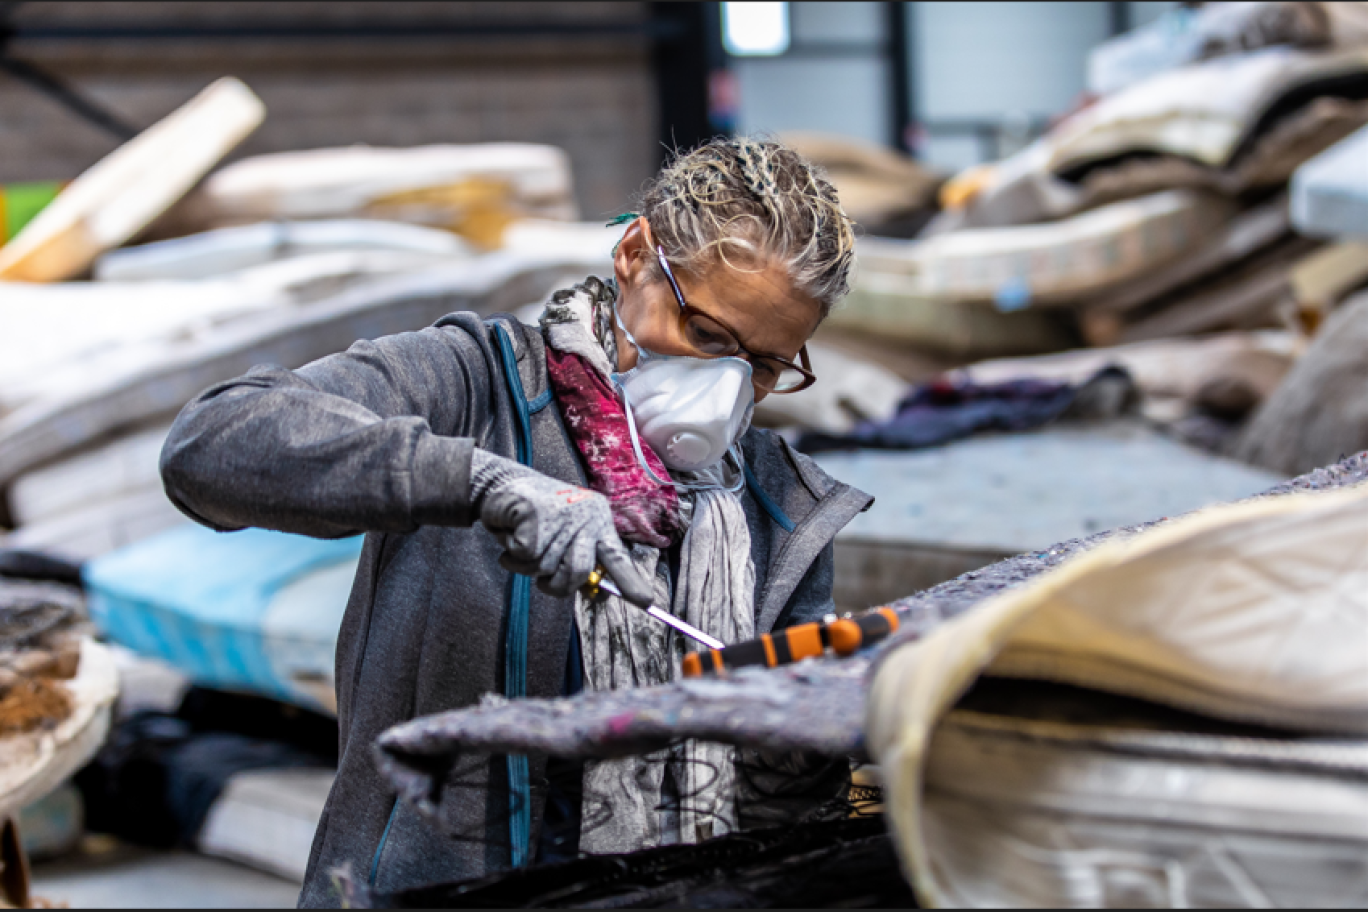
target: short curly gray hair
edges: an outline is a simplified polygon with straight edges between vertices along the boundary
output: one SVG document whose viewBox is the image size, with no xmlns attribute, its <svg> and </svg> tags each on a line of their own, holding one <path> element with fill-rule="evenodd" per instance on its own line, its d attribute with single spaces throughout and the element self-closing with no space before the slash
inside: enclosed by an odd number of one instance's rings
<svg viewBox="0 0 1368 912">
<path fill-rule="evenodd" d="M 836 191 L 820 169 L 789 148 L 772 141 L 742 137 L 714 139 L 671 160 L 644 190 L 639 207 L 668 258 L 689 270 L 715 257 L 735 267 L 728 253 L 735 252 L 742 260 L 773 259 L 783 263 L 797 290 L 819 302 L 823 318 L 849 290 L 849 276 L 854 263 L 854 234 L 851 220 L 843 212 Z"/>
</svg>

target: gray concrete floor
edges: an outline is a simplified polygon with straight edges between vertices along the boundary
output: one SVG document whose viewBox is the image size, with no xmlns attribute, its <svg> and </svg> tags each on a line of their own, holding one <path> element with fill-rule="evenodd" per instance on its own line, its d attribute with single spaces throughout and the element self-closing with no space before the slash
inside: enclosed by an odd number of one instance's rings
<svg viewBox="0 0 1368 912">
<path fill-rule="evenodd" d="M 93 842 L 88 836 L 81 850 L 58 860 L 33 864 L 32 892 L 34 896 L 75 909 L 88 908 L 294 908 L 300 885 L 229 861 L 181 851 L 160 852 L 109 842 Z"/>
</svg>

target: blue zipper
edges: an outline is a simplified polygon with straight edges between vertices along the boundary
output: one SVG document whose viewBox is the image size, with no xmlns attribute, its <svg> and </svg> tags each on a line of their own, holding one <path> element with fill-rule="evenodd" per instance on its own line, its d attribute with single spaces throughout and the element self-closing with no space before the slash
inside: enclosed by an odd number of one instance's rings
<svg viewBox="0 0 1368 912">
<path fill-rule="evenodd" d="M 781 508 L 760 485 L 748 462 L 744 463 L 744 474 L 747 486 L 760 507 L 769 515 L 771 519 L 787 532 L 792 533 L 796 527 L 794 523 Z"/>
<path fill-rule="evenodd" d="M 508 626 L 504 647 L 505 661 L 504 696 L 511 698 L 526 697 L 526 668 L 531 589 L 531 577 L 515 574 L 511 577 L 507 600 Z M 516 420 L 516 458 L 521 465 L 532 467 L 533 456 L 530 417 L 550 404 L 553 395 L 550 386 L 532 401 L 528 401 L 517 369 L 515 351 L 504 327 L 495 322 L 494 329 L 505 378 L 513 401 Z M 513 867 L 526 866 L 530 860 L 531 797 L 529 764 L 526 755 L 508 755 L 506 759 L 509 786 L 510 834 L 511 863 Z M 370 867 L 368 884 L 375 886 L 384 849 L 399 809 L 399 800 L 395 799 Z"/>
<path fill-rule="evenodd" d="M 531 577 L 514 573 L 510 579 L 507 607 L 508 622 L 504 650 L 505 665 L 504 694 L 509 699 L 526 697 L 527 650 L 531 589 Z M 495 323 L 494 328 L 505 378 L 513 402 L 516 421 L 516 457 L 521 465 L 532 467 L 533 455 L 530 416 L 548 405 L 552 399 L 550 387 L 529 404 L 517 367 L 516 355 L 505 327 Z M 510 755 L 506 757 L 509 791 L 509 827 L 511 862 L 514 868 L 525 866 L 531 859 L 530 833 L 531 825 L 531 800 L 529 764 L 526 755 Z"/>
</svg>

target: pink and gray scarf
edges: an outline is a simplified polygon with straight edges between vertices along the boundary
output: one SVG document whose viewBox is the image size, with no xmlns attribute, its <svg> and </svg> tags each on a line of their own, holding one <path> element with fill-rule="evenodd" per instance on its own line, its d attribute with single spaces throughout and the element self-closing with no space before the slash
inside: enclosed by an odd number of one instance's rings
<svg viewBox="0 0 1368 912">
<path fill-rule="evenodd" d="M 590 486 L 611 499 L 617 530 L 643 574 L 655 580 L 656 603 L 726 643 L 754 638 L 754 568 L 750 554 L 750 534 L 738 496 L 721 489 L 681 494 L 652 480 L 638 463 L 628 434 L 626 413 L 609 378 L 617 363 L 613 321 L 616 286 L 593 278 L 574 288 L 556 292 L 541 318 L 551 385 L 568 431 L 583 460 Z M 617 853 L 677 842 L 690 843 L 736 830 L 734 749 L 721 745 L 690 741 L 645 757 L 592 762 L 585 766 L 581 851 L 593 853 Z M 595 600 L 577 596 L 576 611 L 588 690 L 603 690 L 657 685 L 677 679 L 684 652 L 691 647 L 670 628 L 623 601 L 607 594 Z M 660 551 L 676 544 L 681 548 L 678 581 L 673 587 Z M 666 468 L 646 445 L 643 454 L 658 477 L 668 477 Z M 701 474 L 701 479 L 722 482 L 720 468 Z"/>
</svg>

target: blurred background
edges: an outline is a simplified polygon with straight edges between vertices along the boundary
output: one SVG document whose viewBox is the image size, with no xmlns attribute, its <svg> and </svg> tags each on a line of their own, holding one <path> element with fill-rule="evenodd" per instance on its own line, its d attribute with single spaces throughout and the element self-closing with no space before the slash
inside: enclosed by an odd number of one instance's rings
<svg viewBox="0 0 1368 912">
<path fill-rule="evenodd" d="M 253 530 L 220 537 L 190 523 L 165 500 L 156 468 L 162 439 L 179 408 L 202 389 L 265 362 L 297 367 L 363 339 L 419 328 L 452 311 L 511 312 L 532 323 L 551 290 L 609 269 L 617 217 L 671 153 L 721 134 L 768 134 L 826 167 L 860 233 L 854 290 L 810 346 L 819 384 L 798 396 L 769 398 L 755 418 L 878 501 L 838 539 L 835 600 L 845 610 L 883 604 L 1014 554 L 1256 493 L 1368 446 L 1368 296 L 1368 54 L 1368 11 L 1359 3 L 975 2 L 614 3 L 302 2 L 0 2 L 0 622 L 0 815 L 18 820 L 17 837 L 0 839 L 10 869 L 32 858 L 34 894 L 74 906 L 292 906 L 337 753 L 332 651 L 361 541 L 322 542 Z"/>
<path fill-rule="evenodd" d="M 722 4 L 530 3 L 514 10 L 459 3 L 192 3 L 169 8 L 159 3 L 7 3 L 2 181 L 68 180 L 219 76 L 231 73 L 252 86 L 272 115 L 228 157 L 358 143 L 402 146 L 515 140 L 554 144 L 570 154 L 578 201 L 587 216 L 613 215 L 660 163 L 665 148 L 688 147 L 717 132 L 817 131 L 911 152 L 930 166 L 950 171 L 1014 153 L 1088 93 L 1087 60 L 1095 44 L 1158 18 L 1170 3 L 835 3 L 743 4 L 728 18 Z"/>
</svg>

